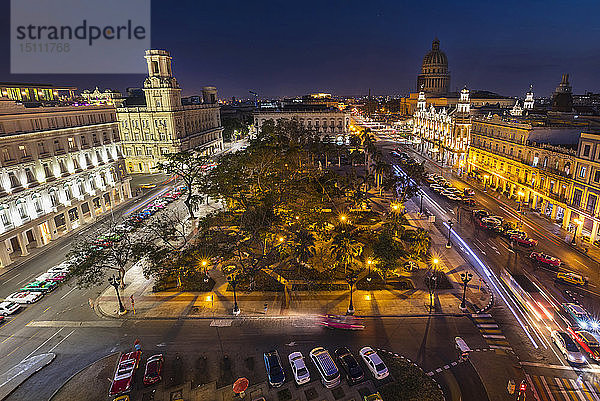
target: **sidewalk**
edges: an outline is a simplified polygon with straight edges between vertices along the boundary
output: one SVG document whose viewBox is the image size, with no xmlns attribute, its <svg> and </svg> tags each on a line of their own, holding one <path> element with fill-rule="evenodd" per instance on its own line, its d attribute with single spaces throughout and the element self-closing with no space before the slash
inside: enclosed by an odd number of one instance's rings
<svg viewBox="0 0 600 401">
<path fill-rule="evenodd" d="M 215 269 L 208 271 L 215 284 L 213 291 L 204 293 L 194 292 L 167 291 L 156 293 L 152 292 L 153 280 L 145 278 L 142 273 L 142 262 L 138 262 L 127 271 L 124 279 L 126 286 L 124 290 L 120 291 L 122 300 L 129 313 L 120 318 L 131 319 L 173 319 L 224 318 L 233 316 L 233 292 L 229 290 L 226 278 L 220 270 Z M 435 226 L 417 217 L 417 205 L 410 201 L 406 203 L 407 216 L 411 224 L 429 230 L 432 238 L 431 250 L 441 261 L 439 268 L 447 274 L 453 288 L 445 290 L 437 290 L 435 294 L 435 314 L 459 314 L 463 313 L 459 308 L 462 298 L 463 285 L 460 279 L 460 273 L 469 270 L 475 276 L 467 288 L 467 308 L 469 312 L 478 312 L 491 304 L 491 294 L 485 284 L 454 249 L 446 249 L 446 238 Z M 349 304 L 349 291 L 292 291 L 287 303 L 284 292 L 256 292 L 237 292 L 237 299 L 242 317 L 266 318 L 299 317 L 315 318 L 323 314 L 345 314 Z M 353 290 L 353 304 L 358 316 L 409 316 L 429 314 L 430 295 L 422 282 L 416 282 L 413 289 L 402 290 L 388 289 L 370 291 L 364 290 Z M 99 314 L 110 317 L 118 317 L 118 302 L 114 288 L 109 287 L 96 299 L 95 308 Z M 135 315 L 130 300 L 132 295 L 134 300 Z"/>
</svg>

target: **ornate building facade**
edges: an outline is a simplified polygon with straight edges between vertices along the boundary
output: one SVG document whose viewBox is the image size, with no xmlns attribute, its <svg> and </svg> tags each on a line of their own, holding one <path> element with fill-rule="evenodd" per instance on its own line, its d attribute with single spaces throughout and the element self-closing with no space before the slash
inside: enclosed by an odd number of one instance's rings
<svg viewBox="0 0 600 401">
<path fill-rule="evenodd" d="M 460 169 L 464 168 L 470 143 L 470 136 L 471 125 L 469 91 L 465 88 L 460 92 L 460 99 L 456 106 L 450 109 L 442 108 L 437 108 L 432 105 L 428 107 L 425 92 L 420 91 L 416 111 L 413 116 L 413 134 L 421 139 L 420 152 L 426 153 L 440 161 L 442 165 L 452 166 Z"/>
<path fill-rule="evenodd" d="M 27 255 L 33 247 L 41 247 L 83 225 L 95 221 L 97 217 L 108 212 L 131 196 L 129 177 L 125 174 L 118 127 L 114 107 L 103 106 L 26 107 L 3 96 L 0 104 L 0 266 L 7 266 L 21 256 Z"/>
<path fill-rule="evenodd" d="M 417 90 L 421 90 L 428 94 L 442 95 L 448 93 L 450 89 L 450 75 L 448 69 L 448 62 L 446 54 L 440 50 L 439 41 L 436 37 L 432 43 L 432 49 L 424 56 L 421 71 L 417 78 Z"/>
<path fill-rule="evenodd" d="M 172 59 L 168 52 L 163 50 L 147 50 L 145 56 L 148 68 L 148 76 L 145 81 L 143 90 L 144 94 L 143 104 L 130 104 L 125 100 L 117 105 L 117 117 L 121 133 L 128 171 L 134 173 L 144 173 L 155 172 L 156 163 L 162 159 L 164 154 L 193 149 L 203 154 L 211 155 L 223 149 L 222 128 L 216 87 L 204 87 L 201 98 L 182 99 L 179 84 L 172 74 L 171 64 Z"/>
</svg>

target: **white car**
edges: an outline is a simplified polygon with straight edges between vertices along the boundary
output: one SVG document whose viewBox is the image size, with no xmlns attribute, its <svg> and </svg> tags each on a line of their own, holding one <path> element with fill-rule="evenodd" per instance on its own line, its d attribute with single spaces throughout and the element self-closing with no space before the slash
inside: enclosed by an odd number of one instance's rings
<svg viewBox="0 0 600 401">
<path fill-rule="evenodd" d="M 359 352 L 363 360 L 369 369 L 376 379 L 383 379 L 389 375 L 388 369 L 382 360 L 376 352 L 372 348 L 368 347 L 363 347 Z"/>
<path fill-rule="evenodd" d="M 70 266 L 72 262 L 68 261 L 65 261 L 61 263 L 49 269 L 48 269 L 47 273 L 68 273 L 70 270 Z"/>
<path fill-rule="evenodd" d="M 11 315 L 20 309 L 20 305 L 18 303 L 10 301 L 2 301 L 4 302 L 0 302 L 0 315 L 5 316 Z"/>
<path fill-rule="evenodd" d="M 299 352 L 294 352 L 289 355 L 289 360 L 296 384 L 301 385 L 310 382 L 310 374 L 306 366 L 305 361 L 303 355 Z"/>
<path fill-rule="evenodd" d="M 553 330 L 551 334 L 551 338 L 553 342 L 561 352 L 568 362 L 575 364 L 584 364 L 587 362 L 585 357 L 580 351 L 576 344 L 566 332 L 559 331 Z"/>
<path fill-rule="evenodd" d="M 20 304 L 30 304 L 36 302 L 43 297 L 43 292 L 26 291 L 21 292 L 17 292 L 12 294 L 8 296 L 5 300 L 6 301 L 14 302 Z"/>
</svg>

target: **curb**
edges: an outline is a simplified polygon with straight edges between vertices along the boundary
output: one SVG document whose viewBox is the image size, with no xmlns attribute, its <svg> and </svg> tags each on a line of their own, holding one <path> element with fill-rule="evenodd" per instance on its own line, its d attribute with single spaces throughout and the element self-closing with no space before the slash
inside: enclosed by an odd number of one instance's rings
<svg viewBox="0 0 600 401">
<path fill-rule="evenodd" d="M 379 348 L 375 348 L 379 351 L 384 352 L 395 357 L 398 357 L 410 363 L 417 368 L 426 376 L 430 378 L 438 387 L 442 395 L 444 401 L 445 399 L 446 401 L 446 397 L 440 385 L 432 376 L 428 376 L 426 372 L 418 365 L 410 360 L 410 359 L 398 354 L 384 349 Z"/>
<path fill-rule="evenodd" d="M 106 314 L 105 312 L 100 310 L 99 316 L 119 320 L 139 321 L 140 320 L 154 321 L 187 320 L 272 320 L 278 320 L 304 318 L 312 318 L 325 315 L 325 313 L 321 314 L 301 315 L 288 315 L 266 316 L 258 316 L 242 315 L 238 316 L 226 315 L 202 316 L 177 316 L 171 317 L 167 316 L 163 317 L 137 317 L 133 318 L 127 317 L 118 317 Z M 457 312 L 455 313 L 443 313 L 403 314 L 373 315 L 355 315 L 356 317 L 363 318 L 414 318 L 437 317 L 469 317 L 473 314 L 471 312 L 461 313 Z"/>
<path fill-rule="evenodd" d="M 63 383 L 58 389 L 54 391 L 48 400 L 49 401 L 51 401 L 64 386 L 68 383 L 76 376 L 82 372 L 96 363 L 103 360 L 108 358 L 116 354 L 120 354 L 120 352 L 116 352 L 107 355 L 85 366 L 73 374 L 65 381 Z"/>
<path fill-rule="evenodd" d="M 494 301 L 494 294 L 486 280 L 482 280 L 486 287 L 488 292 L 490 295 L 490 300 L 487 305 L 480 309 L 475 312 L 477 314 L 484 313 L 488 311 L 492 308 Z"/>
</svg>

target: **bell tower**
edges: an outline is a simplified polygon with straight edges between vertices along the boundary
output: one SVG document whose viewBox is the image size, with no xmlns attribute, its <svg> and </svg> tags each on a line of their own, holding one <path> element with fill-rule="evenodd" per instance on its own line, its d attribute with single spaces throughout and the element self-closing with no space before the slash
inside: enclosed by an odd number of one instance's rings
<svg viewBox="0 0 600 401">
<path fill-rule="evenodd" d="M 526 96 L 524 104 L 524 109 L 527 110 L 532 110 L 534 107 L 534 96 L 533 87 L 534 86 L 530 85 L 530 89 L 526 94 Z"/>
<path fill-rule="evenodd" d="M 462 113 L 466 114 L 470 113 L 470 101 L 469 97 L 470 93 L 466 86 L 461 90 L 460 95 L 460 99 L 457 105 L 457 112 Z"/>
<path fill-rule="evenodd" d="M 146 107 L 152 110 L 169 110 L 181 107 L 181 90 L 176 80 L 172 74 L 171 63 L 172 59 L 168 51 L 162 50 L 146 50 L 145 54 L 148 70 L 148 76 L 144 83 L 144 91 L 146 99 Z"/>
<path fill-rule="evenodd" d="M 423 85 L 421 85 L 420 91 L 418 96 L 417 105 L 417 111 L 422 111 L 422 112 L 426 110 L 426 100 L 425 93 L 423 87 Z"/>
</svg>

